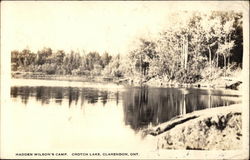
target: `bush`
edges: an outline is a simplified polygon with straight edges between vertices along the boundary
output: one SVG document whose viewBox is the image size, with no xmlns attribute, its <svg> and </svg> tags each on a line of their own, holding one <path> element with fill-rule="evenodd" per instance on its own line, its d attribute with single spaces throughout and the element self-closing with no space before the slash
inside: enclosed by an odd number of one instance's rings
<svg viewBox="0 0 250 160">
<path fill-rule="evenodd" d="M 51 64 L 45 63 L 47 64 L 43 64 L 42 67 L 42 72 L 49 74 L 55 74 L 56 70 L 56 65 L 55 64 Z"/>
</svg>

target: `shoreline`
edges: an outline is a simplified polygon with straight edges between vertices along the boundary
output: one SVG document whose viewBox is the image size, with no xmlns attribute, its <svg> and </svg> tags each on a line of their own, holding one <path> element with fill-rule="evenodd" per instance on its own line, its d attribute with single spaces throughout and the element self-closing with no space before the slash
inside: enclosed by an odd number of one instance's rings
<svg viewBox="0 0 250 160">
<path fill-rule="evenodd" d="M 145 81 L 142 82 L 135 78 L 118 78 L 114 77 L 94 76 L 75 76 L 67 75 L 63 76 L 59 75 L 39 75 L 39 76 L 31 74 L 23 75 L 17 75 L 13 74 L 12 77 L 14 79 L 27 79 L 48 80 L 66 81 L 75 82 L 88 82 L 109 83 L 114 83 L 119 85 L 130 86 L 138 87 L 143 86 L 166 88 L 191 88 L 212 89 L 224 89 L 241 90 L 242 82 L 238 83 L 240 81 L 238 81 L 234 83 L 230 81 L 228 81 L 222 78 L 212 81 L 204 80 L 199 82 L 191 83 L 181 83 L 174 81 L 165 81 L 162 79 L 151 80 Z"/>
<path fill-rule="evenodd" d="M 225 106 L 197 111 L 196 111 L 183 115 L 175 117 L 168 121 L 151 128 L 147 129 L 143 132 L 144 136 L 153 136 L 157 144 L 157 149 L 176 149 L 199 150 L 223 150 L 242 149 L 243 140 L 242 129 L 242 103 Z"/>
<path fill-rule="evenodd" d="M 82 82 L 90 82 L 92 81 L 97 82 L 101 82 L 101 78 L 104 78 L 100 76 L 101 77 L 85 76 L 80 76 L 64 75 L 65 76 L 57 75 L 38 75 L 40 76 L 34 75 L 12 75 L 12 77 L 10 78 L 17 79 L 30 79 L 34 80 L 32 79 L 39 80 L 50 80 L 65 81 Z"/>
</svg>

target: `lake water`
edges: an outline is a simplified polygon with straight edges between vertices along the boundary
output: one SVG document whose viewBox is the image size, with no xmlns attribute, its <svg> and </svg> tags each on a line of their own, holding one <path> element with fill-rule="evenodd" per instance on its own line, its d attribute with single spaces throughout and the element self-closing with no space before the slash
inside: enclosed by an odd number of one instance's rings
<svg viewBox="0 0 250 160">
<path fill-rule="evenodd" d="M 140 131 L 145 128 L 165 122 L 178 115 L 189 113 L 196 110 L 221 106 L 228 105 L 241 102 L 241 98 L 237 92 L 229 90 L 186 89 L 182 88 L 162 88 L 140 87 L 126 87 L 114 84 L 110 84 L 57 81 L 33 80 L 23 80 L 21 84 L 14 83 L 11 87 L 11 104 L 8 108 L 9 117 L 8 118 L 11 122 L 8 136 L 13 139 L 13 143 L 8 146 L 21 150 L 29 149 L 36 145 L 35 149 L 40 149 L 55 148 L 60 149 L 77 148 L 83 149 L 100 148 L 112 149 L 117 148 L 138 149 L 138 146 L 149 147 L 154 147 L 152 143 L 143 139 Z"/>
</svg>

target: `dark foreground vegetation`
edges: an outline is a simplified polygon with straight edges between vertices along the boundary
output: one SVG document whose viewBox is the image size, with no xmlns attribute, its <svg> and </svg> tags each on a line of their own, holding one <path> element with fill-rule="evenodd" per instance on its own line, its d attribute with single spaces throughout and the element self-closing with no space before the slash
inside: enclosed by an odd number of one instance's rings
<svg viewBox="0 0 250 160">
<path fill-rule="evenodd" d="M 68 54 L 63 50 L 57 50 L 55 51 L 50 48 L 46 48 L 33 52 L 27 48 L 20 51 L 14 49 L 11 53 L 12 71 L 14 77 L 17 77 L 17 73 L 27 73 L 31 78 L 42 77 L 69 77 L 73 76 L 78 77 L 92 77 L 121 78 L 128 78 L 134 82 L 138 81 L 143 82 L 157 80 L 168 83 L 172 82 L 183 83 L 195 83 L 203 80 L 210 81 L 217 79 L 223 76 L 235 77 L 242 69 L 243 44 L 242 19 L 242 13 L 232 12 L 234 11 L 223 12 L 215 11 L 210 13 L 192 12 L 180 12 L 174 14 L 168 20 L 170 25 L 158 34 L 158 38 L 141 38 L 137 47 L 125 55 L 105 52 L 101 54 L 95 51 L 87 53 L 73 50 Z M 182 18 L 184 14 L 186 17 Z"/>
</svg>

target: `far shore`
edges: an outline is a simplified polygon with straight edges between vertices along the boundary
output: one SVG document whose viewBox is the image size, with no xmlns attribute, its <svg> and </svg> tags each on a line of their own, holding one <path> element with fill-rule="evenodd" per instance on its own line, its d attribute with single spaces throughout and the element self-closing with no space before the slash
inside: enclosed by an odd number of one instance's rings
<svg viewBox="0 0 250 160">
<path fill-rule="evenodd" d="M 137 77 L 128 78 L 126 77 L 116 77 L 94 76 L 83 76 L 63 75 L 65 76 L 57 75 L 37 75 L 30 73 L 19 74 L 12 74 L 12 78 L 17 79 L 30 79 L 49 80 L 66 81 L 87 82 L 112 83 L 124 85 L 137 86 L 135 87 L 142 86 L 158 87 L 165 88 L 171 87 L 176 88 L 202 88 L 207 89 L 211 88 L 216 89 L 230 89 L 239 90 L 241 89 L 241 85 L 239 85 L 243 82 L 237 81 L 228 80 L 222 77 L 218 79 L 212 81 L 206 80 L 202 80 L 198 82 L 192 83 L 181 83 L 174 81 L 165 81 L 161 79 L 153 78 L 149 80 L 143 80 Z"/>
</svg>

